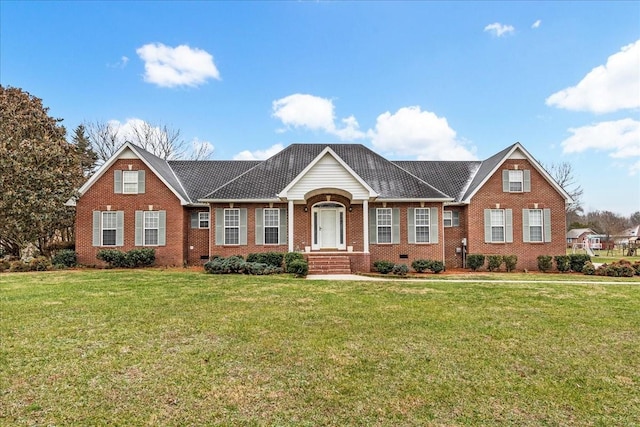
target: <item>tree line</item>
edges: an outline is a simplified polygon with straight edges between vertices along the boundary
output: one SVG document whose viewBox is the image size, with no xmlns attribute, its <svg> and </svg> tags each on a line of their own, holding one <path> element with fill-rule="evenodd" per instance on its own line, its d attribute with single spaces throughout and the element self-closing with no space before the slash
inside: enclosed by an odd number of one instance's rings
<svg viewBox="0 0 640 427">
<path fill-rule="evenodd" d="M 65 205 L 94 171 L 117 151 L 126 140 L 164 159 L 208 159 L 213 151 L 207 144 L 201 144 L 193 149 L 181 138 L 180 131 L 163 124 L 156 125 L 140 120 L 127 123 L 126 129 L 117 122 L 88 122 L 78 125 L 69 138 L 61 119 L 51 117 L 42 100 L 19 88 L 0 86 L 0 255 L 20 256 L 20 251 L 32 244 L 45 256 L 55 249 L 73 247 L 75 241 L 74 230 L 75 209 Z M 544 165 L 551 176 L 574 198 L 574 203 L 567 207 L 568 228 L 591 228 L 600 233 L 613 235 L 626 228 L 640 224 L 640 211 L 625 217 L 606 211 L 584 213 L 580 201 L 583 191 L 576 181 L 570 163 Z"/>
</svg>

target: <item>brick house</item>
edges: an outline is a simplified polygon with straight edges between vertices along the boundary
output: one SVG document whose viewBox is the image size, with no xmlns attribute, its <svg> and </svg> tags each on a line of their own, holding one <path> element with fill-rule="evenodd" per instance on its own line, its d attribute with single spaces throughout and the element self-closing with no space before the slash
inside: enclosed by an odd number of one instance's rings
<svg viewBox="0 0 640 427">
<path fill-rule="evenodd" d="M 519 142 L 482 161 L 390 161 L 360 144 L 293 144 L 265 161 L 166 161 L 130 143 L 126 143 L 80 188 L 78 197 L 70 201 L 76 208 L 76 249 L 80 264 L 97 264 L 97 250 L 108 248 L 127 250 L 140 247 L 154 247 L 159 265 L 200 264 L 214 255 L 226 256 L 271 251 L 301 251 L 312 261 L 329 256 L 343 261 L 350 272 L 370 272 L 374 261 L 382 259 L 409 265 L 416 259 L 443 260 L 448 268 L 463 267 L 466 253 L 518 255 L 518 269 L 537 269 L 537 255 L 556 255 L 565 253 L 565 204 L 572 200 Z"/>
</svg>

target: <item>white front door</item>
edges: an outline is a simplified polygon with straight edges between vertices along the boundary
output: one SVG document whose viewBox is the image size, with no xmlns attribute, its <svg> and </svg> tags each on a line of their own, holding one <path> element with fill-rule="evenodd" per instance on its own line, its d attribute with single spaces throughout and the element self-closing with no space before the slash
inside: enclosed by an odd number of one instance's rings
<svg viewBox="0 0 640 427">
<path fill-rule="evenodd" d="M 312 211 L 312 225 L 313 229 L 312 244 L 313 249 L 346 249 L 345 238 L 345 210 L 343 206 L 332 203 L 326 203 L 315 206 Z"/>
</svg>

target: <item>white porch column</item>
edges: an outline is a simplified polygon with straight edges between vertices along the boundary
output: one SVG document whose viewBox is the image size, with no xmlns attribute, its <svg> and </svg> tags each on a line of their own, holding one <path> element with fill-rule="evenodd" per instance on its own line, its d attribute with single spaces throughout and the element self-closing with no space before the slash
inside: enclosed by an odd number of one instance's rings
<svg viewBox="0 0 640 427">
<path fill-rule="evenodd" d="M 363 234 L 364 252 L 369 254 L 369 223 L 368 200 L 363 200 Z"/>
<path fill-rule="evenodd" d="M 288 203 L 288 251 L 293 253 L 294 249 L 294 204 L 292 200 L 289 200 Z"/>
</svg>

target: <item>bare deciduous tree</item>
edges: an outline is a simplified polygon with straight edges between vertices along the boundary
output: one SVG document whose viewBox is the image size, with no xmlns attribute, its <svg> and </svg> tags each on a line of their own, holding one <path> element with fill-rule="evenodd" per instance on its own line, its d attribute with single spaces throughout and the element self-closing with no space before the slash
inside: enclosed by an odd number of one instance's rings
<svg viewBox="0 0 640 427">
<path fill-rule="evenodd" d="M 88 136 L 95 151 L 98 155 L 100 164 L 108 159 L 127 141 L 132 143 L 166 160 L 177 159 L 184 159 L 201 160 L 209 158 L 213 151 L 211 145 L 207 143 L 196 142 L 192 148 L 181 136 L 180 129 L 174 129 L 165 124 L 156 125 L 139 119 L 132 119 L 123 124 L 116 121 L 103 122 L 97 121 L 85 124 Z"/>
<path fill-rule="evenodd" d="M 570 195 L 574 202 L 566 206 L 567 222 L 569 225 L 579 219 L 580 215 L 583 211 L 581 198 L 583 194 L 583 189 L 577 182 L 571 164 L 567 162 L 563 162 L 559 163 L 553 163 L 543 166 L 560 186 Z"/>
</svg>

